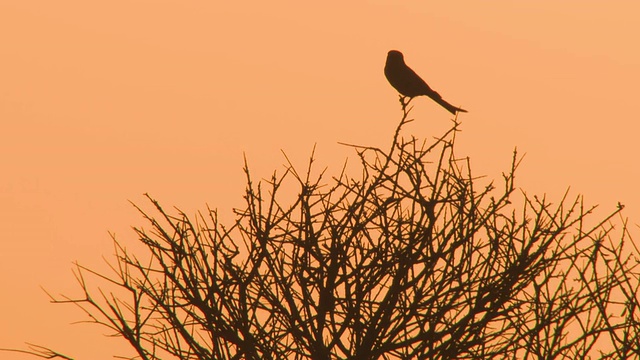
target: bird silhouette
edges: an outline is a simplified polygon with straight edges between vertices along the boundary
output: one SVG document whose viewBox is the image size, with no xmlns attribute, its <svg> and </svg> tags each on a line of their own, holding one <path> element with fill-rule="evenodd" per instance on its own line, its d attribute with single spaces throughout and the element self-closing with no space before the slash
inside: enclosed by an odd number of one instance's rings
<svg viewBox="0 0 640 360">
<path fill-rule="evenodd" d="M 384 70 L 385 75 L 390 84 L 401 94 L 410 98 L 423 95 L 428 96 L 455 116 L 457 112 L 468 112 L 465 110 L 452 105 L 444 100 L 442 96 L 428 86 L 427 83 L 410 68 L 405 63 L 403 54 L 399 51 L 391 49 L 388 53 Z"/>
</svg>

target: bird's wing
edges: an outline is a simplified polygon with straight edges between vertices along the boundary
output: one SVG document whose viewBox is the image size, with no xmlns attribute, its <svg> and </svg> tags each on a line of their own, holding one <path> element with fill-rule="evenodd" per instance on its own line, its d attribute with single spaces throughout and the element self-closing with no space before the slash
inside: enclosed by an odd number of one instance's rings
<svg viewBox="0 0 640 360">
<path fill-rule="evenodd" d="M 439 94 L 429 87 L 429 85 L 414 71 L 410 67 L 406 66 L 404 71 L 406 72 L 402 77 L 407 80 L 409 86 L 413 89 L 423 89 L 428 92 L 435 94 L 436 96 L 440 96 Z M 423 95 L 427 95 L 426 93 Z"/>
</svg>

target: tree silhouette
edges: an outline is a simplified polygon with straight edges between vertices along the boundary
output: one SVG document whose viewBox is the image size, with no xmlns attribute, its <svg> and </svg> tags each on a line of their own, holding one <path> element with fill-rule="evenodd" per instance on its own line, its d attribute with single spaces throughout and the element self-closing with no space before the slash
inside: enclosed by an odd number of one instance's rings
<svg viewBox="0 0 640 360">
<path fill-rule="evenodd" d="M 402 127 L 410 121 L 408 103 L 401 97 L 403 116 L 388 150 L 351 145 L 361 162 L 358 177 L 348 176 L 346 166 L 338 176 L 325 180 L 325 170 L 314 176 L 313 155 L 305 172 L 299 173 L 289 162 L 283 175 L 274 174 L 268 181 L 254 182 L 246 164 L 246 207 L 236 210 L 237 221 L 225 228 L 213 209 L 192 219 L 180 212 L 173 216 L 152 199 L 154 215 L 140 209 L 151 229 L 135 228 L 148 253 L 134 255 L 114 239 L 117 251 L 113 275 L 101 274 L 79 264 L 75 273 L 85 295 L 79 298 L 51 297 L 54 303 L 72 303 L 82 307 L 92 322 L 106 326 L 129 343 L 136 359 L 389 359 L 568 358 L 640 358 L 638 252 L 629 237 L 621 205 L 602 220 L 591 220 L 593 208 L 586 208 L 580 195 L 571 200 L 567 194 L 557 203 L 516 190 L 513 177 L 520 160 L 514 151 L 512 165 L 500 182 L 484 184 L 472 175 L 469 157 L 457 158 L 454 151 L 458 122 L 442 136 L 428 141 L 402 137 Z M 92 274 L 116 289 L 92 295 L 85 279 Z M 69 358 L 46 348 L 31 348 L 32 355 Z M 290 201 L 280 200 L 291 195 L 294 187 L 298 195 Z"/>
</svg>

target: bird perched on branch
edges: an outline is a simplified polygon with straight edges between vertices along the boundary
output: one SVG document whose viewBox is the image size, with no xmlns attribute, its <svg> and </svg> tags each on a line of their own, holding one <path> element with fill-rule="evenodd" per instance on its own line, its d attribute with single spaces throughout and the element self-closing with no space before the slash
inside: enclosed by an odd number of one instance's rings
<svg viewBox="0 0 640 360">
<path fill-rule="evenodd" d="M 390 50 L 388 54 L 384 70 L 385 75 L 390 84 L 401 94 L 410 98 L 422 95 L 428 96 L 455 116 L 457 112 L 468 112 L 465 110 L 454 106 L 444 100 L 441 95 L 429 87 L 425 81 L 421 78 L 409 67 L 405 64 L 403 55 L 400 51 L 394 50 Z"/>
</svg>

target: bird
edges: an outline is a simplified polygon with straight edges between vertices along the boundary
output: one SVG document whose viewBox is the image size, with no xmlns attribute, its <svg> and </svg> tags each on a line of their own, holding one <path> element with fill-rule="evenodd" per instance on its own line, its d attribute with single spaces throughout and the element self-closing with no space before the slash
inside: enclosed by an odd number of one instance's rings
<svg viewBox="0 0 640 360">
<path fill-rule="evenodd" d="M 399 51 L 391 49 L 388 53 L 384 70 L 385 75 L 390 84 L 402 95 L 411 98 L 418 96 L 424 95 L 429 97 L 454 115 L 458 112 L 467 112 L 466 110 L 452 105 L 444 100 L 442 96 L 428 86 L 426 82 L 409 67 L 405 63 L 403 54 Z"/>
</svg>

